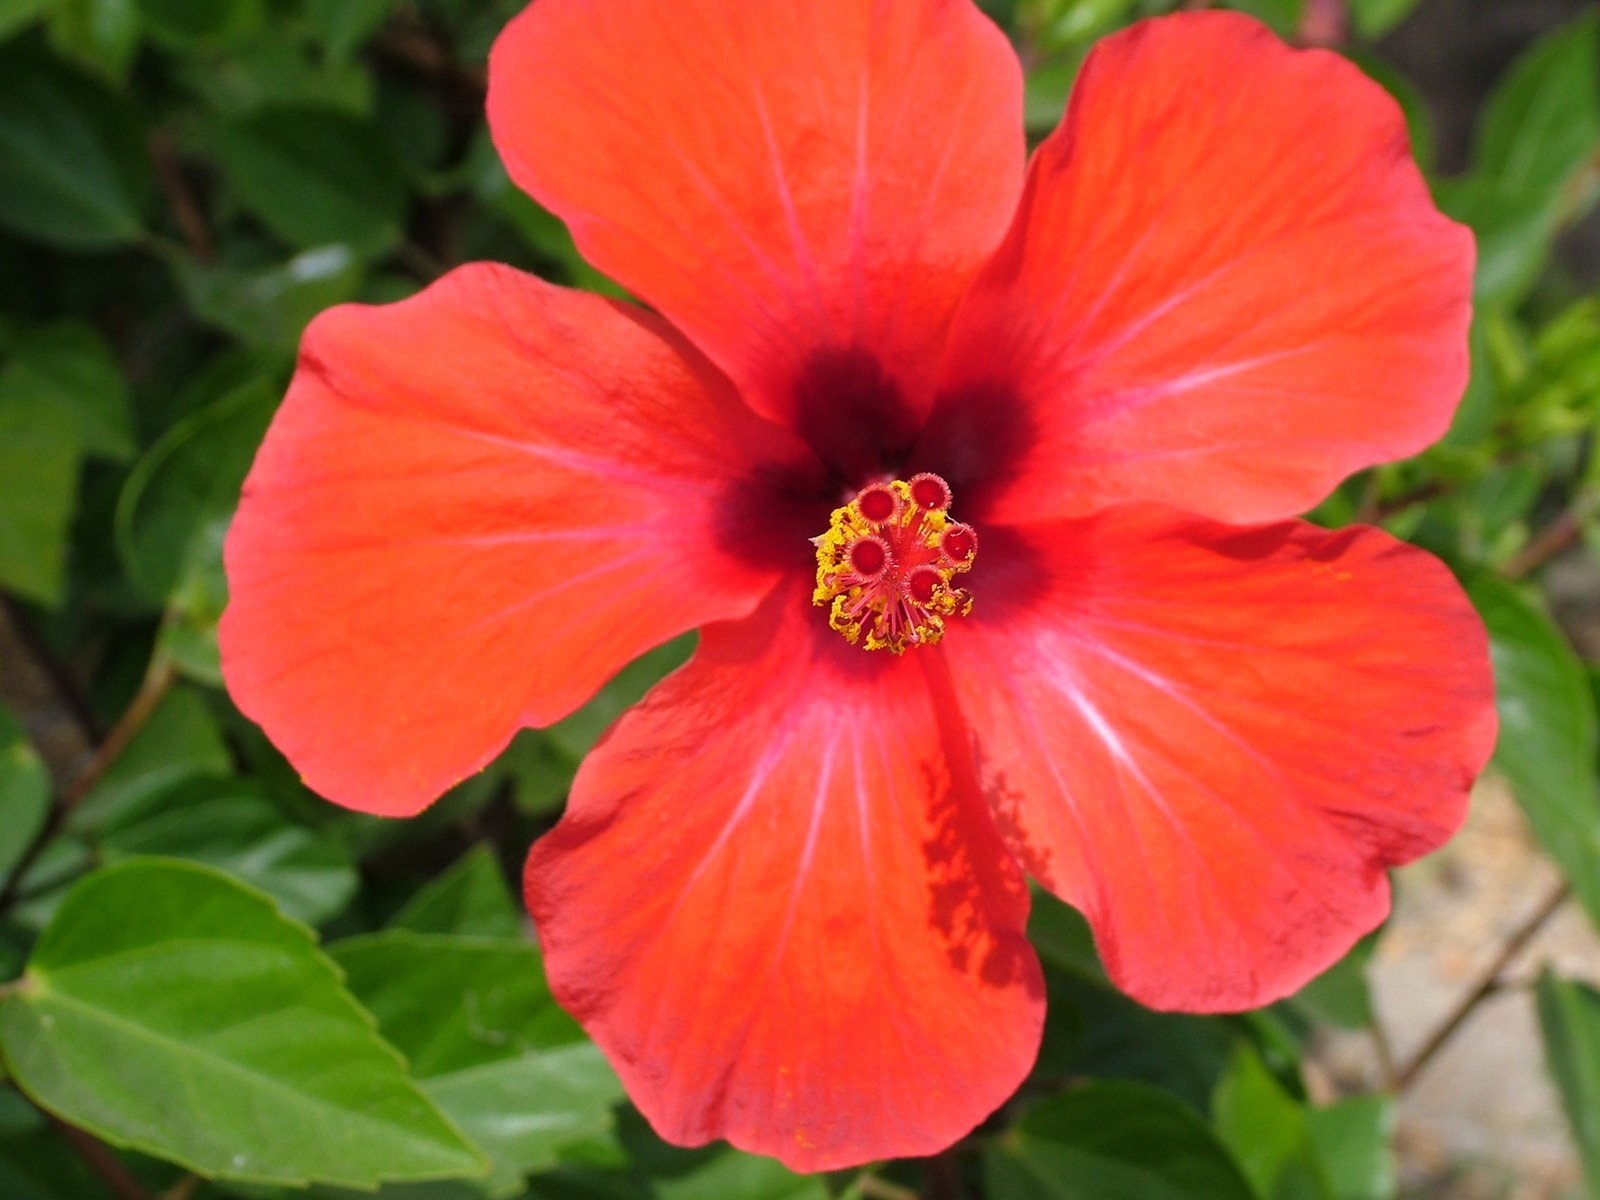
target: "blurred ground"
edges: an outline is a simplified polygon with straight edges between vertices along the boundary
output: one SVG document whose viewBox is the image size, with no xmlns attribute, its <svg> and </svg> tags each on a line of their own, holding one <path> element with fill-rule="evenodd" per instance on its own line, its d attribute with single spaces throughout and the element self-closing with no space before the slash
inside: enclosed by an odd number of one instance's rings
<svg viewBox="0 0 1600 1200">
<path fill-rule="evenodd" d="M 1569 901 L 1522 952 L 1506 974 L 1509 985 L 1486 1000 L 1405 1093 L 1400 1109 L 1397 1145 L 1404 1196 L 1430 1200 L 1561 1200 L 1579 1194 L 1577 1167 L 1556 1094 L 1545 1075 L 1530 985 L 1541 964 L 1600 985 L 1600 941 L 1577 905 Z M 1484 973 L 1508 935 L 1542 904 L 1558 883 L 1557 871 L 1537 849 L 1511 795 L 1497 778 L 1480 784 L 1466 828 L 1446 849 L 1398 874 L 1394 915 L 1371 966 L 1375 1003 L 1398 1062 L 1406 1063 Z M 1365 1035 L 1338 1035 L 1325 1042 L 1315 1057 L 1334 1087 L 1378 1084 L 1373 1046 Z"/>
<path fill-rule="evenodd" d="M 1567 904 L 1517 959 L 1508 974 L 1514 984 L 1490 997 L 1416 1081 L 1401 1103 L 1398 1145 L 1404 1196 L 1430 1200 L 1564 1200 L 1581 1195 L 1578 1170 L 1554 1089 L 1545 1074 L 1529 982 L 1542 963 L 1600 985 L 1600 940 L 1575 904 Z M 1399 874 L 1395 915 L 1371 968 L 1375 999 L 1398 1061 L 1405 1063 L 1485 970 L 1507 935 L 1536 910 L 1557 883 L 1556 869 L 1540 853 L 1504 784 L 1490 778 L 1480 787 L 1466 829 L 1447 849 Z M 1515 55 L 1534 39 L 1594 6 L 1594 0 L 1427 0 L 1385 43 L 1382 52 L 1421 88 L 1434 122 L 1437 164 L 1448 174 L 1468 162 L 1474 123 L 1485 93 Z M 1547 581 L 1555 613 L 1587 657 L 1600 656 L 1600 569 L 1581 548 L 1553 566 Z M 1323 1046 L 1318 1059 L 1333 1081 L 1374 1080 L 1377 1061 L 1368 1038 L 1340 1035 Z M 1600 286 L 1600 218 L 1593 218 L 1567 238 L 1561 250 L 1564 268 L 1585 285 Z"/>
<path fill-rule="evenodd" d="M 1505 976 L 1509 984 L 1488 998 L 1408 1090 L 1401 1102 L 1397 1145 L 1403 1194 L 1410 1200 L 1563 1200 L 1582 1196 L 1579 1172 L 1557 1095 L 1545 1073 L 1530 984 L 1542 965 L 1600 986 L 1600 939 L 1576 904 L 1569 901 L 1513 961 Z M 1397 874 L 1395 911 L 1370 968 L 1375 1002 L 1397 1062 L 1406 1063 L 1488 969 L 1507 937 L 1537 911 L 1558 884 L 1558 872 L 1538 847 L 1505 783 L 1491 776 L 1478 787 L 1466 827 L 1444 850 Z M 1581 547 L 1553 565 L 1545 581 L 1554 612 L 1585 656 L 1600 657 L 1600 568 Z M 1314 1061 L 1331 1093 L 1379 1085 L 1377 1058 L 1366 1035 L 1337 1034 L 1319 1046 Z"/>
</svg>

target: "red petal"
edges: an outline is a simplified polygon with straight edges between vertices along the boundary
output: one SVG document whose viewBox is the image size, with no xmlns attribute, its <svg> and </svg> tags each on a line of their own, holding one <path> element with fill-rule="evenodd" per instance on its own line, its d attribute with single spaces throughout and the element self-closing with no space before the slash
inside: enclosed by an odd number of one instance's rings
<svg viewBox="0 0 1600 1200">
<path fill-rule="evenodd" d="M 717 507 L 738 471 L 771 450 L 780 431 L 751 417 L 712 368 L 665 337 L 659 322 L 597 297 L 562 291 L 504 267 L 474 266 L 455 271 L 416 297 L 385 308 L 345 306 L 319 316 L 305 337 L 296 377 L 256 460 L 226 546 L 231 598 L 221 629 L 224 671 L 234 699 L 268 733 L 317 791 L 346 806 L 384 815 L 409 815 L 492 758 L 522 724 L 551 722 L 583 702 L 614 670 L 644 649 L 706 621 L 747 613 L 773 579 L 742 564 L 717 544 Z"/>
<path fill-rule="evenodd" d="M 996 815 L 1030 873 L 1089 917 L 1109 972 L 1121 988 L 1153 1007 L 1207 1011 L 1250 1009 L 1293 992 L 1383 919 L 1389 905 L 1385 870 L 1437 848 L 1462 822 L 1471 781 L 1490 755 L 1494 736 L 1493 684 L 1484 629 L 1450 573 L 1434 558 L 1369 527 L 1331 533 L 1297 521 L 1243 530 L 1141 504 L 1115 507 L 1091 519 L 1029 529 L 1006 571 L 973 581 L 978 607 L 944 642 Z M 984 552 L 994 559 L 1001 539 L 987 536 Z"/>
<path fill-rule="evenodd" d="M 1473 250 L 1470 232 L 1439 215 L 1409 154 L 1403 117 L 1393 99 L 1346 60 L 1325 51 L 1292 51 L 1254 20 L 1224 11 L 1149 20 L 1102 42 L 1085 64 L 1063 125 L 1039 148 L 1013 231 L 957 315 L 945 368 L 953 426 L 989 426 L 997 391 L 1021 403 L 1020 428 L 1008 434 L 1016 460 L 994 466 L 988 516 L 999 521 L 1082 514 L 1120 500 L 1154 500 L 1233 522 L 1277 519 L 1310 508 L 1352 470 L 1414 453 L 1444 433 L 1465 384 Z"/>
<path fill-rule="evenodd" d="M 927 392 L 944 327 L 956 301 L 1003 234 L 1020 190 L 1023 161 L 1020 65 L 1001 32 L 967 0 L 832 0 L 827 4 L 737 0 L 538 0 L 508 26 L 491 53 L 488 111 L 495 141 L 514 180 L 567 222 L 586 258 L 659 309 L 732 376 L 762 411 L 787 417 L 806 358 L 819 349 L 866 352 L 909 392 Z"/>
<path fill-rule="evenodd" d="M 852 649 L 834 634 L 801 594 L 779 592 L 750 620 L 708 628 L 697 657 L 621 720 L 580 769 L 565 818 L 531 853 L 525 881 L 555 994 L 606 1050 L 635 1102 L 665 1138 L 686 1145 L 721 1137 L 805 1171 L 941 1150 L 974 1127 L 1021 1083 L 1037 1049 L 1043 1005 L 1039 966 L 1023 935 L 1028 894 L 975 789 L 963 737 L 942 729 L 914 655 L 898 660 Z"/>
</svg>

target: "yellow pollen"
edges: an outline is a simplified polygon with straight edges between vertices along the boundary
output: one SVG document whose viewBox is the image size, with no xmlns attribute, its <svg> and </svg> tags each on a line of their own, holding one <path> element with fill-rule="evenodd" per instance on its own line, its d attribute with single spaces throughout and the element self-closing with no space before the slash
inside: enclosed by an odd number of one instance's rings
<svg viewBox="0 0 1600 1200">
<path fill-rule="evenodd" d="M 831 514 L 829 530 L 815 539 L 817 568 L 813 604 L 827 608 L 829 624 L 851 643 L 868 650 L 886 649 L 897 656 L 912 646 L 937 644 L 943 636 L 948 618 L 969 614 L 973 601 L 969 591 L 952 583 L 956 576 L 969 572 L 977 552 L 976 532 L 948 516 L 951 494 L 948 485 L 937 476 L 927 474 L 868 486 Z"/>
</svg>

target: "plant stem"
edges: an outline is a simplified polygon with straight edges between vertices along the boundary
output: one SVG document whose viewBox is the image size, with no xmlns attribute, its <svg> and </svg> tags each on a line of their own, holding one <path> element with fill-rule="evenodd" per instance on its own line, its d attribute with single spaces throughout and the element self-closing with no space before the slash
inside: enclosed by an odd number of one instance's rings
<svg viewBox="0 0 1600 1200">
<path fill-rule="evenodd" d="M 414 274 L 421 280 L 427 282 L 438 278 L 449 270 L 449 265 L 442 261 L 414 242 L 405 242 L 395 250 L 395 257 L 399 263 Z"/>
<path fill-rule="evenodd" d="M 1573 545 L 1581 536 L 1583 520 L 1594 505 L 1592 501 L 1580 496 L 1578 500 L 1564 510 L 1520 551 L 1509 560 L 1502 569 L 1502 575 L 1514 580 L 1524 578 Z"/>
<path fill-rule="evenodd" d="M 64 785 L 92 755 L 92 749 L 103 733 L 79 687 L 35 631 L 24 609 L 10 597 L 0 592 L 0 701 L 13 711 L 29 731 L 58 789 Z"/>
<path fill-rule="evenodd" d="M 862 1174 L 852 1184 L 852 1191 L 863 1200 L 921 1200 L 919 1194 L 912 1190 L 889 1182 L 870 1174 Z"/>
<path fill-rule="evenodd" d="M 1367 523 L 1379 524 L 1404 512 L 1414 506 L 1439 497 L 1448 490 L 1444 484 L 1436 480 L 1422 485 L 1405 494 L 1387 502 L 1376 504 L 1372 520 Z"/>
<path fill-rule="evenodd" d="M 158 181 L 189 254 L 202 264 L 215 261 L 215 251 L 200 208 L 183 173 L 172 138 L 163 131 L 153 131 L 149 138 L 149 147 Z"/>
<path fill-rule="evenodd" d="M 63 798 L 62 806 L 70 811 L 98 784 L 106 772 L 152 715 L 176 680 L 176 672 L 170 659 L 158 652 L 151 662 L 141 686 L 128 707 L 102 743 L 86 768 Z"/>
<path fill-rule="evenodd" d="M 1354 524 L 1375 524 L 1379 520 L 1381 512 L 1381 496 L 1382 480 L 1378 471 L 1374 469 L 1369 471 L 1361 486 L 1360 496 L 1355 508 Z"/>
<path fill-rule="evenodd" d="M 1562 880 L 1547 896 L 1527 919 L 1509 934 L 1495 958 L 1479 977 L 1477 982 L 1462 998 L 1446 1018 L 1427 1039 L 1409 1063 L 1394 1075 L 1393 1090 L 1398 1093 L 1405 1092 L 1482 1003 L 1502 986 L 1502 975 L 1521 952 L 1571 896 L 1571 885 Z"/>
<path fill-rule="evenodd" d="M 955 1151 L 951 1148 L 927 1160 L 928 1200 L 961 1200 L 965 1190 L 962 1186 Z"/>
<path fill-rule="evenodd" d="M 1307 0 L 1297 34 L 1298 41 L 1303 45 L 1336 48 L 1344 44 L 1349 38 L 1350 14 L 1346 0 Z"/>
<path fill-rule="evenodd" d="M 49 1123 L 78 1154 L 119 1200 L 157 1200 L 131 1174 L 123 1163 L 109 1147 L 89 1133 L 41 1109 Z"/>
<path fill-rule="evenodd" d="M 1384 1086 L 1390 1090 L 1395 1090 L 1398 1079 L 1398 1071 L 1391 1039 L 1379 1015 L 1374 1010 L 1369 1028 L 1369 1032 L 1377 1062 L 1380 1077 L 1384 1082 Z"/>
<path fill-rule="evenodd" d="M 459 63 L 448 48 L 421 31 L 391 25 L 376 36 L 370 45 L 377 54 L 431 77 L 446 80 L 480 93 L 487 89 L 487 68 Z"/>
<path fill-rule="evenodd" d="M 25 877 L 40 855 L 61 830 L 70 814 L 100 780 L 156 709 L 177 677 L 171 661 L 159 651 L 151 662 L 144 680 L 129 706 L 70 786 L 63 792 L 53 808 L 49 819 L 17 862 L 0 893 L 0 912 L 4 912 L 16 901 Z"/>
</svg>

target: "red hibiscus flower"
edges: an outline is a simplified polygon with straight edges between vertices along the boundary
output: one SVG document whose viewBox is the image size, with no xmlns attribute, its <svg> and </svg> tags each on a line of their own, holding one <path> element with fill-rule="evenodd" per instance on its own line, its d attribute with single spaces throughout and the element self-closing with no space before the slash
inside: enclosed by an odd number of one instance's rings
<svg viewBox="0 0 1600 1200">
<path fill-rule="evenodd" d="M 525 883 L 555 993 L 603 1047 L 655 1128 L 682 1144 L 722 1137 L 805 1170 L 935 1151 L 968 1131 L 1017 1087 L 1035 1055 L 1044 1008 L 1039 965 L 1024 936 L 1028 875 L 1087 915 L 1112 979 L 1149 1006 L 1211 1011 L 1254 1007 L 1295 990 L 1384 918 L 1388 868 L 1434 849 L 1456 828 L 1494 735 L 1484 631 L 1443 565 L 1371 527 L 1331 532 L 1292 519 L 1354 470 L 1414 453 L 1444 432 L 1465 380 L 1472 241 L 1432 207 L 1394 102 L 1340 57 L 1289 49 L 1249 18 L 1206 12 L 1146 22 L 1104 42 L 1085 63 L 1065 120 L 1024 169 L 1019 62 L 969 0 L 536 0 L 500 37 L 490 61 L 489 123 L 514 180 L 567 222 L 585 255 L 655 310 L 567 291 L 499 266 L 466 266 L 401 304 L 333 309 L 307 331 L 295 380 L 258 457 L 226 549 L 233 597 L 221 633 L 230 689 L 318 792 L 353 809 L 407 816 L 494 757 L 518 728 L 555 722 L 645 648 L 700 627 L 697 655 L 618 722 L 576 775 L 566 816 L 531 852 Z"/>
</svg>

